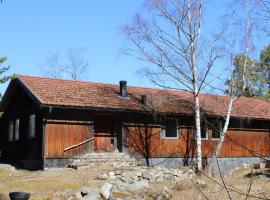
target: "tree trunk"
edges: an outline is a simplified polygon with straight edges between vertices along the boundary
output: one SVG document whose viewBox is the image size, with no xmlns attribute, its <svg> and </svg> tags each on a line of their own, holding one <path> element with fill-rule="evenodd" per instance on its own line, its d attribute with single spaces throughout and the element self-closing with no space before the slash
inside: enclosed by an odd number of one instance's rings
<svg viewBox="0 0 270 200">
<path fill-rule="evenodd" d="M 226 136 L 229 124 L 231 113 L 233 106 L 234 100 L 235 102 L 235 98 L 231 97 L 230 98 L 227 111 L 226 120 L 223 128 L 222 131 L 219 142 L 218 143 L 216 147 L 215 151 L 209 164 L 210 168 L 211 168 L 214 162 L 218 157 L 220 152 L 225 139 L 225 135 Z"/>
<path fill-rule="evenodd" d="M 196 148 L 197 156 L 197 170 L 200 171 L 202 170 L 202 157 L 201 140 L 201 135 L 200 114 L 200 110 L 199 99 L 198 94 L 194 96 L 195 108 L 195 117 L 196 133 L 196 138 L 197 150 Z"/>
</svg>

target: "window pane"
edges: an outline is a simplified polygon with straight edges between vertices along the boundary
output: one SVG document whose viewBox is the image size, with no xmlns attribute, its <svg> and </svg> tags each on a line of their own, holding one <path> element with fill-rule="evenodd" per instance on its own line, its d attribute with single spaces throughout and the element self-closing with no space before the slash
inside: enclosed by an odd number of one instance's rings
<svg viewBox="0 0 270 200">
<path fill-rule="evenodd" d="M 165 125 L 166 129 L 166 131 L 165 136 L 168 137 L 175 137 L 176 139 L 177 135 L 177 121 L 174 119 L 166 119 Z"/>
<path fill-rule="evenodd" d="M 214 130 L 212 132 L 212 138 L 217 139 L 221 138 L 220 137 L 220 135 L 222 128 L 222 123 L 223 122 L 219 121 L 215 124 Z"/>
<path fill-rule="evenodd" d="M 13 121 L 9 121 L 9 130 L 8 141 L 12 141 L 13 140 L 14 126 L 14 122 Z"/>
<path fill-rule="evenodd" d="M 201 124 L 201 138 L 204 139 L 208 139 L 208 129 L 207 122 L 203 121 Z"/>
<path fill-rule="evenodd" d="M 15 124 L 15 140 L 19 140 L 19 130 L 20 120 L 18 119 L 16 119 Z"/>
<path fill-rule="evenodd" d="M 35 136 L 35 115 L 30 115 L 29 120 L 29 128 L 28 132 L 29 134 L 29 138 L 34 138 Z"/>
</svg>

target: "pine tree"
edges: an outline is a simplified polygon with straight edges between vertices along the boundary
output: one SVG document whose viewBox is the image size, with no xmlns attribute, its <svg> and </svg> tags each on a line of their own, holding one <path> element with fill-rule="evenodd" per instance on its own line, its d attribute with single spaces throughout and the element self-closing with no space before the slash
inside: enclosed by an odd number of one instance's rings
<svg viewBox="0 0 270 200">
<path fill-rule="evenodd" d="M 10 66 L 7 66 L 3 67 L 2 65 L 7 59 L 7 57 L 0 57 L 0 84 L 2 84 L 6 82 L 15 76 L 13 75 L 9 76 L 5 75 L 3 77 L 3 73 L 4 75 L 10 68 Z M 2 95 L 0 93 L 0 99 Z"/>
</svg>

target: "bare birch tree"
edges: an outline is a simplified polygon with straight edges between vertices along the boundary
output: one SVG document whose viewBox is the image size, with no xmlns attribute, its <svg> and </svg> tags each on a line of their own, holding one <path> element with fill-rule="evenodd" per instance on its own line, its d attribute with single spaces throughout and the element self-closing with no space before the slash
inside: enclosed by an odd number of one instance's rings
<svg viewBox="0 0 270 200">
<path fill-rule="evenodd" d="M 201 124 L 199 94 L 207 79 L 210 71 L 215 61 L 219 56 L 216 51 L 215 44 L 218 39 L 218 35 L 204 47 L 201 38 L 201 30 L 204 4 L 203 0 L 149 0 L 145 2 L 149 10 L 149 20 L 143 19 L 141 15 L 136 15 L 132 24 L 123 27 L 123 32 L 131 43 L 130 47 L 126 49 L 125 53 L 138 59 L 150 65 L 146 70 L 147 75 L 153 83 L 164 88 L 188 91 L 193 95 L 194 103 L 195 127 L 197 154 L 197 168 L 200 172 L 202 168 L 201 135 Z"/>
<path fill-rule="evenodd" d="M 88 61 L 85 57 L 86 48 L 79 47 L 79 48 L 68 48 L 64 57 L 60 52 L 55 52 L 49 55 L 45 64 L 44 71 L 45 69 L 45 74 L 49 76 L 49 77 L 58 78 L 70 78 L 73 80 L 81 80 L 88 67 L 89 66 Z"/>
<path fill-rule="evenodd" d="M 242 96 L 245 91 L 247 87 L 247 80 L 246 78 L 248 74 L 248 68 L 255 67 L 255 63 L 250 62 L 249 56 L 252 50 L 253 46 L 253 38 L 255 29 L 255 25 L 254 10 L 258 5 L 256 0 L 243 0 L 240 4 L 243 10 L 243 14 L 239 17 L 235 19 L 233 26 L 236 26 L 236 30 L 239 31 L 239 29 L 244 31 L 240 33 L 236 39 L 237 47 L 230 45 L 229 44 L 230 52 L 231 64 L 232 68 L 230 77 L 228 81 L 228 98 L 227 113 L 225 117 L 225 122 L 221 132 L 220 138 L 213 155 L 212 160 L 209 164 L 211 169 L 214 162 L 218 157 L 225 139 L 229 125 L 230 120 L 234 102 L 238 100 Z M 243 62 L 243 67 L 239 69 L 236 66 L 234 62 L 235 56 L 242 54 L 244 59 Z M 237 12 L 240 12 L 239 7 Z M 233 52 L 231 50 L 237 50 Z M 236 71 L 240 69 L 242 71 Z M 235 44 L 235 40 L 233 43 Z"/>
<path fill-rule="evenodd" d="M 85 72 L 86 71 L 89 64 L 87 59 L 85 59 L 84 54 L 86 50 L 85 48 L 69 48 L 67 51 L 67 58 L 68 62 L 67 67 L 67 73 L 69 73 L 73 81 L 74 80 L 78 80 L 82 78 L 82 76 Z"/>
</svg>

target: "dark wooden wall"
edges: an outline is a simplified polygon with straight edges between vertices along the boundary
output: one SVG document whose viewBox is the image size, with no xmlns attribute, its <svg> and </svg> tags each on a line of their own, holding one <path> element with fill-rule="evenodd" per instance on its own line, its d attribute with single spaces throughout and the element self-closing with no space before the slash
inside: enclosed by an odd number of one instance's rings
<svg viewBox="0 0 270 200">
<path fill-rule="evenodd" d="M 13 162 L 17 163 L 18 161 L 25 160 L 41 160 L 42 156 L 42 129 L 43 131 L 42 122 L 42 112 L 39 106 L 32 101 L 32 100 L 21 88 L 17 87 L 14 92 L 14 96 L 9 103 L 3 115 L 2 120 L 2 124 L 0 132 L 1 136 L 2 134 L 1 140 L 2 158 L 2 160 L 9 162 Z M 10 120 L 15 120 L 20 119 L 19 137 L 19 141 L 8 141 L 8 126 Z M 28 137 L 28 120 L 30 115 L 36 114 L 36 135 L 33 139 Z"/>
</svg>

